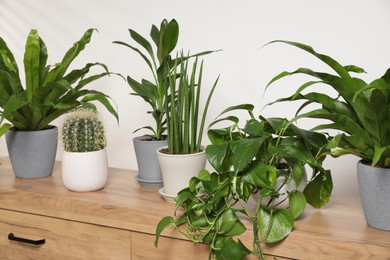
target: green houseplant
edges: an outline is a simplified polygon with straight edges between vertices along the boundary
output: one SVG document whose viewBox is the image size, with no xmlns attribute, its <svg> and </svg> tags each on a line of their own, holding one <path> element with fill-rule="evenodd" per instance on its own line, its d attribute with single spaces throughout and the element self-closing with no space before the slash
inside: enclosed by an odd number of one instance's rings
<svg viewBox="0 0 390 260">
<path fill-rule="evenodd" d="M 126 46 L 140 55 L 150 69 L 153 80 L 142 79 L 140 82 L 130 76 L 127 76 L 127 81 L 133 92 L 132 94 L 140 97 L 151 106 L 151 111 L 147 112 L 151 114 L 155 122 L 155 127 L 147 126 L 136 129 L 134 132 L 144 129 L 150 130 L 153 134 L 138 136 L 133 138 L 133 142 L 138 166 L 138 171 L 137 180 L 143 187 L 160 188 L 163 186 L 161 171 L 157 159 L 156 150 L 160 147 L 167 145 L 164 108 L 166 103 L 166 97 L 165 93 L 168 85 L 168 77 L 169 73 L 168 64 L 172 62 L 171 53 L 177 44 L 179 33 L 179 26 L 175 19 L 168 22 L 165 18 L 161 23 L 159 28 L 153 24 L 150 33 L 152 43 L 135 31 L 129 28 L 130 36 L 144 51 L 130 44 L 120 41 L 114 41 L 115 44 Z"/>
<path fill-rule="evenodd" d="M 321 166 L 326 154 L 324 146 L 327 142 L 326 135 L 298 128 L 285 119 L 277 118 L 266 119 L 262 117 L 256 119 L 253 114 L 253 106 L 248 104 L 227 108 L 223 113 L 227 113 L 237 110 L 249 111 L 250 117 L 243 128 L 239 126 L 239 119 L 233 115 L 216 120 L 212 125 L 221 121 L 232 121 L 232 126 L 219 129 L 210 129 L 208 133 L 211 143 L 206 149 L 207 158 L 215 171 L 210 173 L 206 170 L 201 171 L 198 176 L 191 179 L 188 187 L 180 191 L 176 200 L 177 209 L 184 208 L 174 213 L 179 214 L 176 219 L 169 216 L 162 219 L 156 228 L 156 247 L 161 233 L 167 226 L 172 226 L 193 242 L 210 244 L 210 258 L 221 259 L 242 259 L 249 254 L 253 254 L 263 259 L 263 253 L 261 247 L 261 242 L 272 243 L 284 239 L 292 230 L 294 221 L 304 210 L 307 202 L 315 207 L 321 207 L 328 202 L 332 188 L 332 182 L 330 172 Z M 313 170 L 312 177 L 302 192 L 295 188 L 282 192 L 282 187 L 290 182 L 295 182 L 296 188 L 301 183 L 305 164 Z M 239 236 L 246 231 L 247 227 L 243 222 L 243 218 L 249 220 L 253 230 L 253 243 L 251 250 L 239 240 Z M 285 208 L 281 208 L 279 203 L 273 203 L 281 196 L 284 200 L 288 198 L 290 204 Z M 254 203 L 249 203 L 252 194 L 256 194 Z M 279 183 L 275 182 L 280 176 L 283 181 Z"/>
<path fill-rule="evenodd" d="M 13 126 L 6 134 L 7 145 L 14 171 L 17 177 L 32 178 L 50 176 L 54 163 L 57 144 L 57 127 L 48 125 L 54 120 L 69 111 L 78 107 L 96 108 L 92 101 L 99 101 L 112 114 L 118 119 L 118 115 L 106 94 L 98 91 L 84 88 L 91 82 L 110 74 L 106 66 L 101 63 L 88 63 L 82 68 L 73 70 L 68 72 L 70 65 L 90 41 L 94 29 L 88 29 L 80 39 L 66 53 L 61 61 L 52 66 L 47 65 L 48 52 L 45 43 L 38 34 L 37 30 L 32 29 L 27 38 L 24 56 L 25 87 L 23 87 L 19 74 L 19 69 L 12 53 L 2 38 L 0 38 L 0 86 L 1 90 L 0 97 L 0 106 L 3 110 L 1 115 Z M 90 75 L 89 70 L 94 67 L 99 67 L 103 69 L 102 73 Z M 44 141 L 50 135 L 51 140 L 40 142 L 41 137 Z M 33 143 L 31 147 L 26 147 L 26 143 Z M 39 168 L 30 168 L 34 166 L 39 166 Z"/>
<path fill-rule="evenodd" d="M 168 138 L 168 146 L 157 150 L 157 155 L 162 171 L 164 184 L 164 188 L 160 190 L 163 196 L 171 198 L 176 196 L 179 191 L 188 185 L 188 181 L 192 176 L 196 176 L 201 169 L 204 169 L 206 161 L 205 152 L 201 145 L 207 111 L 214 91 L 218 82 L 218 77 L 210 90 L 207 100 L 203 108 L 203 114 L 200 115 L 201 109 L 200 102 L 202 87 L 203 61 L 199 67 L 198 62 L 198 58 L 190 65 L 189 58 L 182 54 L 177 58 L 170 76 L 169 89 L 166 94 L 168 101 L 166 107 L 167 128 Z"/>
<path fill-rule="evenodd" d="M 62 176 L 64 185 L 69 189 L 75 191 L 91 191 L 100 189 L 104 187 L 108 178 L 108 168 L 106 148 L 106 141 L 104 125 L 99 115 L 96 111 L 85 109 L 79 109 L 70 113 L 65 119 L 61 128 L 61 135 L 64 148 L 62 163 Z"/>
<path fill-rule="evenodd" d="M 138 53 L 149 67 L 153 77 L 153 80 L 142 79 L 140 82 L 136 80 L 131 76 L 127 76 L 127 81 L 133 92 L 132 94 L 140 97 L 151 106 L 152 111 L 148 111 L 153 117 L 155 121 L 155 127 L 147 126 L 135 130 L 135 132 L 141 129 L 149 129 L 153 134 L 148 136 L 153 139 L 160 140 L 165 139 L 164 135 L 165 129 L 165 124 L 164 109 L 166 105 L 166 96 L 165 94 L 168 86 L 169 66 L 173 60 L 171 56 L 171 53 L 176 47 L 179 35 L 179 26 L 176 20 L 172 19 L 169 23 L 165 18 L 161 23 L 159 29 L 156 25 L 152 25 L 150 35 L 155 46 L 155 51 L 152 45 L 148 40 L 132 29 L 129 29 L 130 37 L 147 52 L 145 54 L 138 48 L 132 45 L 122 41 L 114 41 L 114 43 L 125 46 Z"/>
<path fill-rule="evenodd" d="M 389 68 L 383 76 L 369 83 L 351 74 L 366 72 L 362 68 L 352 65 L 344 66 L 331 57 L 317 52 L 311 47 L 301 43 L 286 41 L 276 41 L 294 46 L 314 56 L 327 65 L 333 70 L 334 74 L 315 71 L 309 68 L 300 68 L 292 72 L 282 72 L 271 80 L 269 85 L 289 75 L 303 74 L 314 78 L 298 87 L 294 95 L 280 99 L 276 102 L 299 100 L 305 101 L 298 110 L 296 120 L 303 117 L 327 120 L 331 123 L 323 123 L 316 126 L 315 130 L 333 129 L 341 132 L 332 137 L 328 145 L 332 156 L 337 157 L 347 154 L 351 154 L 361 158 L 358 164 L 358 181 L 362 204 L 368 224 L 381 229 L 390 230 L 390 192 L 389 188 L 390 182 L 390 138 L 390 115 L 389 111 L 390 97 L 390 72 Z M 309 87 L 318 87 L 323 84 L 336 91 L 338 97 L 332 97 L 320 91 L 315 91 L 304 93 Z M 318 104 L 320 108 L 309 108 L 308 104 Z"/>
<path fill-rule="evenodd" d="M 167 145 L 165 109 L 168 101 L 166 93 L 169 87 L 169 76 L 176 60 L 170 55 L 177 45 L 179 34 L 179 25 L 175 19 L 168 21 L 163 19 L 159 27 L 152 25 L 150 32 L 151 42 L 133 29 L 129 29 L 130 37 L 138 46 L 121 41 L 114 41 L 114 43 L 127 47 L 138 54 L 146 64 L 150 70 L 152 77 L 150 80 L 144 78 L 139 81 L 135 79 L 131 76 L 127 76 L 127 81 L 133 92 L 131 94 L 139 97 L 149 104 L 151 109 L 147 114 L 151 114 L 155 122 L 155 127 L 147 126 L 136 129 L 135 132 L 145 128 L 153 133 L 142 136 L 136 136 L 133 140 L 138 166 L 138 172 L 137 179 L 142 186 L 149 187 L 162 187 L 162 179 L 161 172 L 156 155 L 156 149 L 161 147 Z M 200 53 L 196 54 L 191 57 L 209 54 L 210 51 Z"/>
</svg>

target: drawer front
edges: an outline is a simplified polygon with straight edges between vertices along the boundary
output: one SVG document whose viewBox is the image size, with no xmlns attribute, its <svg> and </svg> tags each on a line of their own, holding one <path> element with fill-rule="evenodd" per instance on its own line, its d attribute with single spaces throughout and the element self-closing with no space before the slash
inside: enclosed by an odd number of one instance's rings
<svg viewBox="0 0 390 260">
<path fill-rule="evenodd" d="M 153 235 L 135 232 L 131 232 L 132 250 L 132 260 L 151 259 L 182 260 L 182 259 L 191 260 L 195 260 L 208 259 L 209 249 L 208 245 L 200 244 L 195 244 L 189 241 L 165 237 L 160 237 L 157 250 L 154 246 L 155 235 Z"/>
<path fill-rule="evenodd" d="M 197 260 L 208 259 L 209 251 L 209 246 L 204 244 L 195 244 L 189 241 L 166 237 L 161 236 L 159 239 L 158 248 L 156 249 L 154 245 L 155 236 L 149 234 L 134 232 L 131 233 L 132 249 L 132 260 L 152 259 L 169 260 Z M 245 260 L 255 260 L 260 258 L 250 255 L 245 258 Z M 278 257 L 276 258 L 279 260 L 291 260 L 288 258 Z M 274 259 L 274 256 L 268 256 L 267 254 L 266 259 Z"/>
<path fill-rule="evenodd" d="M 121 230 L 77 222 L 23 213 L 5 210 L 0 210 L 0 252 L 1 259 L 72 259 L 130 259 L 130 231 Z M 20 242 L 8 239 L 11 232 L 18 241 L 18 237 L 29 241 Z M 38 245 L 34 245 L 29 242 L 37 240 L 39 244 L 43 238 L 45 240 L 44 244 Z"/>
</svg>

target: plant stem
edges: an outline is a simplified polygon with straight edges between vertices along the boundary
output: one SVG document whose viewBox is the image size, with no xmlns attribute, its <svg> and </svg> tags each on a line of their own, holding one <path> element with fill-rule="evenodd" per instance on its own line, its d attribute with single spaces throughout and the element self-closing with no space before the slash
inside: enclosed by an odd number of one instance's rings
<svg viewBox="0 0 390 260">
<path fill-rule="evenodd" d="M 253 227 L 253 237 L 254 235 L 253 243 L 253 247 L 255 251 L 255 253 L 260 259 L 264 259 L 264 256 L 261 249 L 261 246 L 258 234 L 259 234 L 258 221 L 259 223 L 259 217 L 261 206 L 261 202 L 262 198 L 260 193 L 258 198 L 256 207 L 254 215 L 252 219 Z"/>
</svg>

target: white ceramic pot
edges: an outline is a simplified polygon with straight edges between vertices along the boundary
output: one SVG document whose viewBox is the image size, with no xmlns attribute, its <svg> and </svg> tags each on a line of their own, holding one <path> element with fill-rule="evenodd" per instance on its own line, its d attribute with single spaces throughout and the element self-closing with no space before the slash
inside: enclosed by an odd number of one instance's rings
<svg viewBox="0 0 390 260">
<path fill-rule="evenodd" d="M 204 149 L 200 152 L 195 154 L 167 154 L 159 151 L 165 147 L 157 149 L 157 156 L 159 161 L 162 174 L 163 182 L 164 187 L 162 188 L 160 192 L 164 197 L 169 198 L 176 197 L 179 191 L 189 186 L 189 180 L 193 177 L 198 175 L 199 171 L 205 169 L 206 161 L 206 157 Z"/>
<path fill-rule="evenodd" d="M 108 167 L 106 149 L 101 150 L 92 152 L 68 152 L 64 151 L 62 161 L 62 175 L 64 186 L 73 191 L 84 192 L 93 191 L 98 190 L 103 188 L 107 182 L 108 176 Z"/>
</svg>

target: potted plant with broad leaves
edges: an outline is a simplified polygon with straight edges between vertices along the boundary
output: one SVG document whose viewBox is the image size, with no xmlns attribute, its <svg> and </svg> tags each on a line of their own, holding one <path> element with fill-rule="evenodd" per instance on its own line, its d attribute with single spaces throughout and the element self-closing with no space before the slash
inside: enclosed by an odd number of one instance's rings
<svg viewBox="0 0 390 260">
<path fill-rule="evenodd" d="M 332 137 L 328 145 L 332 156 L 337 157 L 347 154 L 351 154 L 361 158 L 357 165 L 357 175 L 360 197 L 364 212 L 368 225 L 379 229 L 390 230 L 390 136 L 390 69 L 381 77 L 368 83 L 352 74 L 366 72 L 362 68 L 352 65 L 344 66 L 331 57 L 317 52 L 311 47 L 302 43 L 286 41 L 276 41 L 294 46 L 316 57 L 330 67 L 335 73 L 320 72 L 307 68 L 300 68 L 292 72 L 282 72 L 271 80 L 269 85 L 278 80 L 288 75 L 303 74 L 311 77 L 314 79 L 298 87 L 295 94 L 290 97 L 282 98 L 276 102 L 299 100 L 305 101 L 298 111 L 296 119 L 303 118 L 327 119 L 331 123 L 323 123 L 316 126 L 315 130 L 333 129 L 340 132 Z M 324 84 L 336 91 L 337 97 L 332 97 L 322 91 Z M 314 87 L 321 84 L 321 91 L 304 92 L 309 87 Z M 318 104 L 322 107 L 304 111 L 308 104 Z"/>
<path fill-rule="evenodd" d="M 114 41 L 115 44 L 126 46 L 140 55 L 150 69 L 153 77 L 152 80 L 143 79 L 139 82 L 130 76 L 127 76 L 127 81 L 133 92 L 132 94 L 140 97 L 151 106 L 151 111 L 147 112 L 151 114 L 155 122 L 155 127 L 147 126 L 136 129 L 134 133 L 145 128 L 153 133 L 133 138 L 133 142 L 138 166 L 138 174 L 136 178 L 141 185 L 145 187 L 151 187 L 162 188 L 162 177 L 155 150 L 161 147 L 167 145 L 165 109 L 166 105 L 166 94 L 169 84 L 170 67 L 171 69 L 176 60 L 171 57 L 171 53 L 176 47 L 179 35 L 179 26 L 175 18 L 168 22 L 165 18 L 161 23 L 159 28 L 153 24 L 150 33 L 150 37 L 152 38 L 153 44 L 134 30 L 129 29 L 130 36 L 138 45 L 144 49 L 144 52 L 132 45 L 122 41 Z M 192 56 L 206 55 L 211 52 L 203 52 Z"/>
<path fill-rule="evenodd" d="M 208 133 L 211 143 L 206 149 L 206 155 L 215 172 L 204 170 L 190 180 L 189 187 L 180 191 L 176 200 L 176 209 L 182 208 L 182 211 L 175 211 L 176 219 L 170 216 L 163 218 L 158 225 L 156 231 L 156 247 L 160 236 L 165 227 L 172 226 L 190 240 L 196 243 L 205 243 L 210 245 L 210 258 L 221 259 L 242 259 L 250 253 L 264 260 L 264 255 L 261 244 L 277 242 L 287 237 L 293 228 L 294 222 L 304 210 L 307 203 L 315 207 L 320 207 L 328 203 L 332 188 L 332 181 L 330 172 L 321 166 L 327 152 L 324 146 L 327 142 L 326 135 L 301 129 L 285 119 L 277 118 L 262 118 L 256 119 L 253 115 L 253 105 L 246 104 L 231 107 L 225 110 L 222 114 L 238 110 L 249 111 L 250 117 L 243 128 L 239 126 L 239 120 L 234 114 L 217 120 L 211 125 L 224 121 L 232 121 L 232 126 L 219 129 L 210 129 Z M 312 176 L 307 183 L 303 183 L 304 188 L 303 192 L 298 189 L 303 179 L 305 165 L 312 169 Z M 253 236 L 252 247 L 243 244 L 239 238 L 244 232 L 252 232 Z M 288 200 L 288 206 L 281 207 L 283 200 Z M 284 189 L 285 185 L 289 185 L 290 189 Z M 246 230 L 250 226 L 252 231 Z"/>
<path fill-rule="evenodd" d="M 69 114 L 64 121 L 61 130 L 62 141 L 64 148 L 62 163 L 62 177 L 64 185 L 69 189 L 73 191 L 84 192 L 98 190 L 104 187 L 108 178 L 108 168 L 106 148 L 106 140 L 103 122 L 97 112 L 89 109 L 77 109 Z"/>
<path fill-rule="evenodd" d="M 47 65 L 48 52 L 45 43 L 38 34 L 37 30 L 32 29 L 28 35 L 24 55 L 24 71 L 26 82 L 24 88 L 21 82 L 19 74 L 19 69 L 12 53 L 2 38 L 0 38 L 0 91 L 0 106 L 3 110 L 1 115 L 13 126 L 6 134 L 6 140 L 12 166 L 17 177 L 28 178 L 34 178 L 45 177 L 51 174 L 54 164 L 57 145 L 57 127 L 49 124 L 54 120 L 69 111 L 78 107 L 96 108 L 91 101 L 100 101 L 118 120 L 118 115 L 107 95 L 95 90 L 86 89 L 85 86 L 94 81 L 111 73 L 103 63 L 88 63 L 82 68 L 67 72 L 70 65 L 90 41 L 94 29 L 88 29 L 80 39 L 66 53 L 61 61 L 52 66 Z M 104 70 L 98 74 L 89 75 L 89 70 L 94 67 L 100 67 Z"/>
<path fill-rule="evenodd" d="M 206 117 L 211 98 L 218 82 L 218 77 L 210 90 L 207 100 L 204 107 L 202 116 L 200 118 L 200 101 L 202 86 L 203 61 L 198 69 L 198 57 L 192 64 L 192 68 L 190 68 L 188 57 L 182 54 L 177 58 L 169 79 L 169 89 L 166 94 L 168 99 L 166 110 L 168 141 L 168 146 L 157 150 L 157 155 L 162 172 L 164 187 L 160 190 L 160 194 L 169 201 L 173 202 L 172 198 L 176 196 L 179 191 L 188 186 L 188 182 L 192 177 L 197 175 L 200 170 L 204 169 L 206 162 L 204 147 L 202 147 L 202 139 Z"/>
</svg>

